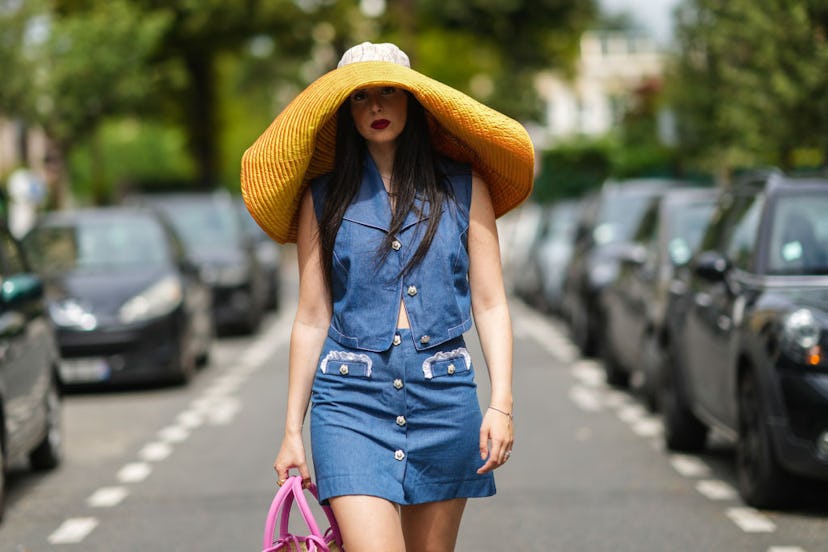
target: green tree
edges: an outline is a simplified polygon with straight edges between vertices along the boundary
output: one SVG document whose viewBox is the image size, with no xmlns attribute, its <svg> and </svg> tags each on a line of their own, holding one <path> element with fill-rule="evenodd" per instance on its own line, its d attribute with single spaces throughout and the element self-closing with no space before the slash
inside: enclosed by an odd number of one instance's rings
<svg viewBox="0 0 828 552">
<path fill-rule="evenodd" d="M 50 10 L 49 3 L 36 1 L 7 4 L 0 20 L 0 34 L 11 46 L 2 63 L 13 71 L 6 74 L 9 91 L 0 96 L 0 111 L 19 117 L 28 123 L 42 127 L 53 143 L 59 157 L 64 157 L 77 142 L 93 136 L 97 127 L 106 116 L 136 109 L 140 106 L 153 83 L 144 70 L 146 64 L 169 20 L 161 14 L 142 15 L 129 1 L 119 0 L 103 3 L 94 11 L 59 14 Z M 106 196 L 105 182 L 93 182 L 95 194 Z"/>
<path fill-rule="evenodd" d="M 721 170 L 760 164 L 776 164 L 786 169 L 796 166 L 798 151 L 819 151 L 822 165 L 828 161 L 828 47 L 825 34 L 828 29 L 828 8 L 823 0 L 796 0 L 757 2 L 749 0 L 692 0 L 685 3 L 678 12 L 677 37 L 679 48 L 670 77 L 670 95 L 677 114 L 678 132 L 684 154 L 696 163 Z"/>
</svg>

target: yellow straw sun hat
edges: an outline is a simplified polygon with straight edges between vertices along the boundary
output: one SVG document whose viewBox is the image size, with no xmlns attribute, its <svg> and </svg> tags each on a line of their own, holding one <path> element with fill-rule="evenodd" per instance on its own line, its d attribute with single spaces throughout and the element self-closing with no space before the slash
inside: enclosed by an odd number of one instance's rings
<svg viewBox="0 0 828 552">
<path fill-rule="evenodd" d="M 243 156 L 241 166 L 241 186 L 243 198 L 252 216 L 267 234 L 279 243 L 295 242 L 297 230 L 296 214 L 302 193 L 310 180 L 333 170 L 338 109 L 354 90 L 376 86 L 394 86 L 410 91 L 427 111 L 432 144 L 440 153 L 457 161 L 469 163 L 488 185 L 496 216 L 500 216 L 519 205 L 531 194 L 534 169 L 534 149 L 526 130 L 517 122 L 458 91 L 409 68 L 407 56 L 394 45 L 364 43 L 347 51 L 338 67 L 313 82 L 282 111 Z"/>
</svg>

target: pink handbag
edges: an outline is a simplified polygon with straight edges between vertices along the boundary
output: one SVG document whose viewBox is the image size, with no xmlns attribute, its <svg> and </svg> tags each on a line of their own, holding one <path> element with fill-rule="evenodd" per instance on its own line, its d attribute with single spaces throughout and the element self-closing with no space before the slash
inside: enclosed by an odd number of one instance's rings
<svg viewBox="0 0 828 552">
<path fill-rule="evenodd" d="M 302 486 L 302 479 L 298 476 L 290 476 L 284 484 L 280 487 L 271 504 L 266 521 L 263 542 L 263 552 L 343 552 L 342 539 L 333 512 L 329 506 L 321 506 L 329 522 L 329 528 L 322 534 L 307 501 Z M 290 512 L 295 502 L 310 532 L 307 536 L 292 535 L 289 531 L 289 524 Z M 312 482 L 308 490 L 318 501 L 318 493 L 316 487 Z"/>
</svg>

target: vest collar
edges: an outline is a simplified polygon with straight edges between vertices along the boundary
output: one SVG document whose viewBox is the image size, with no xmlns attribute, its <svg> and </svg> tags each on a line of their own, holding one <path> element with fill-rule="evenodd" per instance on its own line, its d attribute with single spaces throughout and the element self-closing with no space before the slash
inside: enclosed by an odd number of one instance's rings
<svg viewBox="0 0 828 552">
<path fill-rule="evenodd" d="M 344 214 L 344 218 L 353 222 L 377 228 L 389 232 L 392 214 L 390 201 L 378 169 L 371 155 L 366 152 L 363 167 L 363 173 L 361 185 L 354 199 Z M 407 214 L 401 231 L 415 224 L 420 220 L 426 220 L 429 215 L 428 206 L 419 218 L 415 215 L 415 210 L 422 206 L 422 201 L 418 196 L 415 200 L 415 208 Z"/>
</svg>

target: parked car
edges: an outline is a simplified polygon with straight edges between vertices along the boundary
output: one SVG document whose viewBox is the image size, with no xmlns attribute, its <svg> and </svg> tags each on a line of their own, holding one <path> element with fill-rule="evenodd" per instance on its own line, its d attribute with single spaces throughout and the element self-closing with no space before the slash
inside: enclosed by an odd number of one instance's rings
<svg viewBox="0 0 828 552">
<path fill-rule="evenodd" d="M 695 251 L 710 218 L 718 193 L 715 188 L 671 188 L 650 204 L 626 249 L 621 252 L 618 277 L 602 292 L 601 300 L 604 317 L 602 357 L 608 383 L 625 387 L 631 378 L 635 388 L 640 392 L 651 409 L 656 409 L 657 376 L 660 368 L 658 340 L 664 324 L 669 287 L 674 278 L 675 269 L 687 263 Z"/>
<path fill-rule="evenodd" d="M 56 329 L 61 353 L 60 378 L 64 384 L 132 383 L 142 381 L 168 381 L 186 382 L 209 356 L 213 335 L 210 289 L 201 281 L 197 267 L 187 259 L 183 247 L 172 229 L 152 211 L 138 208 L 109 207 L 47 213 L 24 239 L 25 248 L 35 267 L 45 280 L 51 317 Z"/>
<path fill-rule="evenodd" d="M 585 199 L 585 204 L 576 228 L 575 243 L 571 261 L 567 268 L 564 284 L 564 312 L 576 345 L 584 355 L 596 355 L 602 340 L 601 334 L 603 315 L 601 310 L 600 295 L 604 288 L 617 277 L 620 257 L 647 207 L 653 199 L 678 183 L 670 180 L 654 179 L 637 179 L 622 181 L 610 181 L 604 184 L 600 190 Z"/>
<path fill-rule="evenodd" d="M 251 216 L 240 197 L 236 201 L 240 211 L 244 230 L 254 245 L 256 255 L 260 266 L 265 275 L 266 288 L 266 297 L 265 306 L 269 309 L 276 311 L 279 307 L 281 288 L 281 250 L 280 245 L 266 234 Z"/>
<path fill-rule="evenodd" d="M 245 231 L 238 207 L 228 192 L 181 192 L 170 193 L 146 194 L 143 199 L 166 215 L 181 236 L 189 256 L 199 265 L 203 279 L 211 286 L 213 297 L 213 311 L 216 327 L 222 332 L 240 330 L 245 333 L 253 333 L 257 331 L 264 314 L 267 290 L 266 276 L 260 265 L 255 246 Z"/>
<path fill-rule="evenodd" d="M 28 457 L 30 467 L 36 470 L 48 470 L 57 467 L 61 461 L 63 448 L 61 396 L 57 374 L 60 359 L 54 332 L 48 317 L 42 281 L 30 266 L 19 244 L 3 223 L 0 227 L 0 419 L 0 518 L 2 518 L 5 490 L 5 475 L 11 463 Z"/>
<path fill-rule="evenodd" d="M 666 358 L 662 374 L 662 399 L 666 445 L 670 450 L 697 451 L 705 445 L 708 428 L 714 427 L 736 442 L 736 463 L 740 495 L 753 507 L 783 506 L 800 477 L 828 481 L 828 263 L 828 179 L 798 179 L 772 174 L 757 181 L 723 191 L 700 246 L 669 303 L 670 321 L 664 345 Z"/>
<path fill-rule="evenodd" d="M 581 204 L 579 200 L 572 199 L 557 202 L 543 209 L 537 231 L 522 271 L 517 271 L 515 277 L 515 292 L 529 303 L 544 311 L 558 313 L 562 312 L 563 294 L 563 285 L 566 268 L 570 261 L 574 246 L 575 227 L 580 211 Z"/>
</svg>

